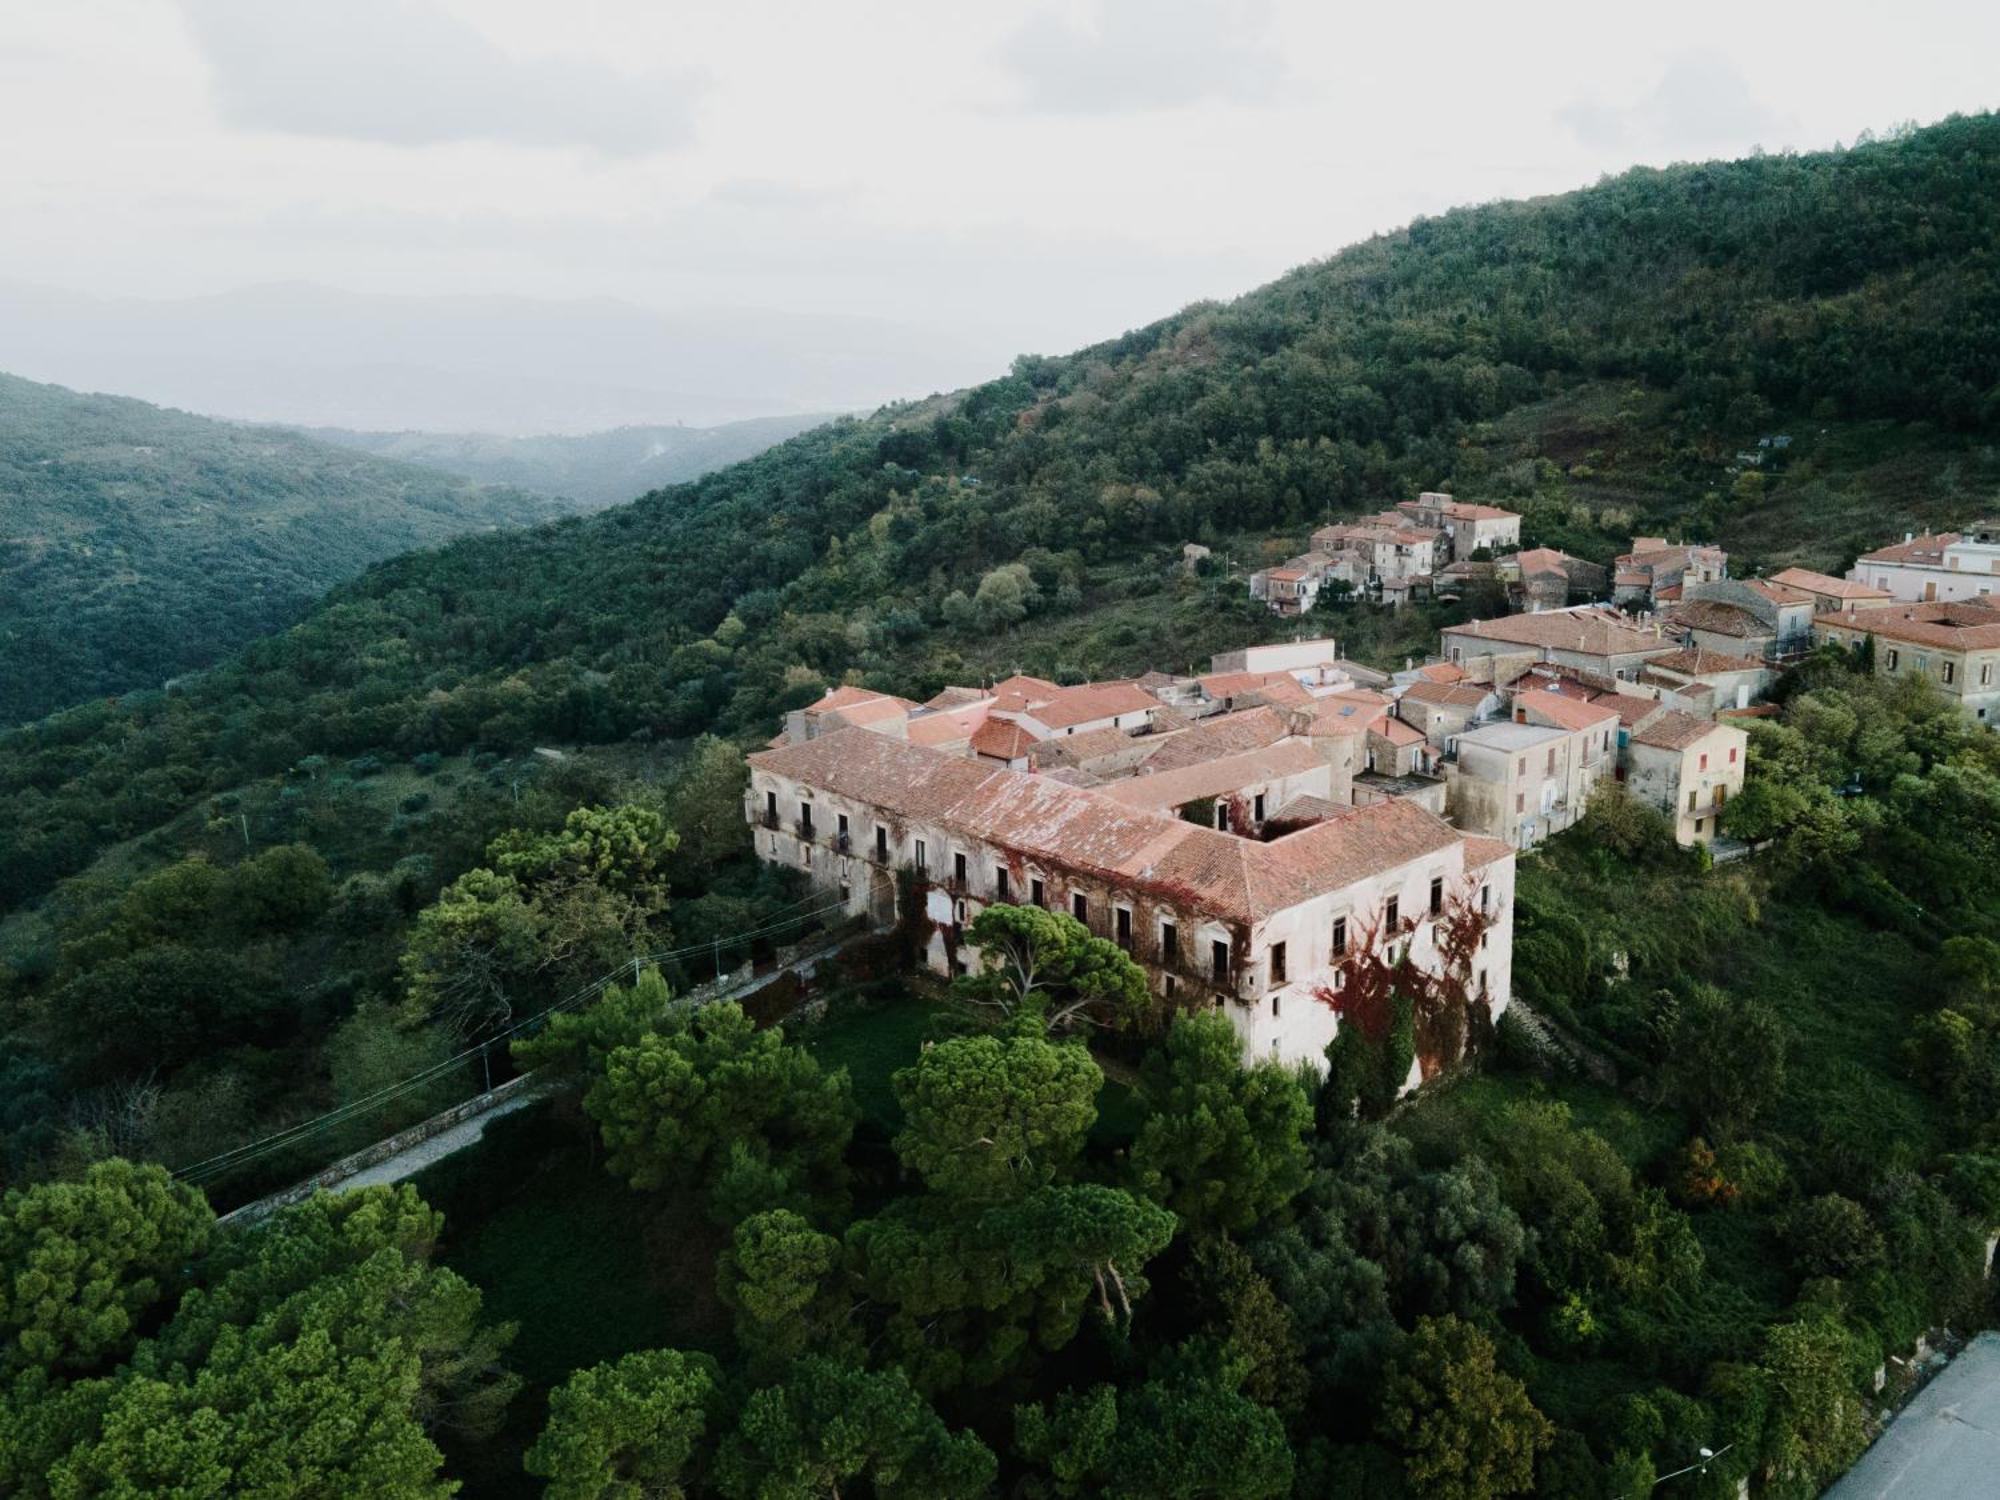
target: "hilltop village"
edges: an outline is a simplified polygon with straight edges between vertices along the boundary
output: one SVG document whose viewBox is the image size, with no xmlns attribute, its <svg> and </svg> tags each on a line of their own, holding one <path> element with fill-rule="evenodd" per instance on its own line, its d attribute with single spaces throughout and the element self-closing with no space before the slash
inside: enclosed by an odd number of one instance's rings
<svg viewBox="0 0 2000 1500">
<path fill-rule="evenodd" d="M 1334 1034 L 1340 993 L 1378 963 L 1482 999 L 1495 1018 L 1509 1005 L 1515 858 L 1578 820 L 1606 783 L 1665 815 L 1678 842 L 1730 858 L 1745 850 L 1723 835 L 1723 811 L 1745 784 L 1749 720 L 1773 712 L 1765 700 L 1782 674 L 1823 643 L 1852 649 L 1880 675 L 1922 674 L 1980 721 L 1993 709 L 2000 612 L 1986 597 L 2000 575 L 2000 523 L 1904 541 L 1863 556 L 1843 579 L 1792 567 L 1767 578 L 1734 579 L 1720 547 L 1639 536 L 1609 569 L 1548 549 L 1521 550 L 1519 515 L 1429 492 L 1376 515 L 1316 530 L 1308 552 L 1250 577 L 1250 596 L 1289 621 L 1359 598 L 1392 605 L 1484 585 L 1515 611 L 1444 628 L 1432 657 L 1386 673 L 1344 658 L 1334 637 L 1290 640 L 1215 656 L 1209 673 L 1065 684 L 1019 674 L 984 686 L 950 686 L 923 703 L 848 685 L 791 714 L 770 747 L 753 756 L 746 805 L 760 859 L 803 871 L 853 913 L 883 924 L 920 915 L 927 966 L 949 976 L 977 967 L 965 930 L 989 903 L 1058 909 L 1133 955 L 1163 1000 L 1225 1009 L 1251 1057 L 1317 1061 Z"/>
</svg>

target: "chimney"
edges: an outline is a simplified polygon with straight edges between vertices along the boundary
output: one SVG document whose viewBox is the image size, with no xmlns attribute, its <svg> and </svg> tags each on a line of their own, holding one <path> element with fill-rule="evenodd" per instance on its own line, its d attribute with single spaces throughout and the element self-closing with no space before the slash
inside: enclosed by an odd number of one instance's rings
<svg viewBox="0 0 2000 1500">
<path fill-rule="evenodd" d="M 1914 533 L 1906 530 L 1905 541 L 1906 545 L 1914 540 Z"/>
</svg>

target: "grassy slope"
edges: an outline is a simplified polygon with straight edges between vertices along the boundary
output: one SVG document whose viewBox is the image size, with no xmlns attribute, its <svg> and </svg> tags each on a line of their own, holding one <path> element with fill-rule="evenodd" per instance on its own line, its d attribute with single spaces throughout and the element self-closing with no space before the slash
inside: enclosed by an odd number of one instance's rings
<svg viewBox="0 0 2000 1500">
<path fill-rule="evenodd" d="M 219 422 L 122 398 L 87 395 L 0 375 L 0 725 L 33 718 L 92 696 L 145 686 L 211 662 L 233 647 L 287 624 L 327 588 L 385 557 L 475 530 L 534 522 L 558 513 L 551 503 L 516 490 L 486 489 L 431 470 L 364 457 L 286 432 Z"/>
</svg>

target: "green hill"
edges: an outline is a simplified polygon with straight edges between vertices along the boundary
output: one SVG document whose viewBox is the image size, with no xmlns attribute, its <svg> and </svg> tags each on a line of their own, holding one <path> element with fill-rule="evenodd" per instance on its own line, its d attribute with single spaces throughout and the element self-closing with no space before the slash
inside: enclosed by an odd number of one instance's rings
<svg viewBox="0 0 2000 1500">
<path fill-rule="evenodd" d="M 213 789 L 283 769 L 301 754 L 531 745 L 758 728 L 816 681 L 854 672 L 917 688 L 969 663 L 1025 654 L 1012 623 L 967 606 L 987 572 L 1021 561 L 1037 587 L 1024 631 L 1068 653 L 1044 669 L 1144 666 L 1137 651 L 1107 645 L 1120 595 L 1158 595 L 1166 558 L 1190 537 L 1239 545 L 1426 486 L 1520 505 L 1533 538 L 1604 555 L 1638 527 L 1747 538 L 1764 554 L 1837 562 L 1842 551 L 1918 521 L 1961 516 L 1993 494 L 1992 434 L 2000 427 L 2000 120 L 1981 115 L 1842 152 L 1635 171 L 1575 194 L 1456 211 L 1359 245 L 1226 305 L 1199 305 L 1111 342 L 1059 358 L 1026 357 L 989 385 L 806 432 L 746 463 L 599 515 L 395 559 L 336 591 L 294 629 L 256 645 L 172 697 L 148 696 L 27 728 L 0 746 L 0 811 L 49 798 L 44 817 L 0 817 L 0 881 L 16 900 Z M 1799 435 L 1788 472 L 1740 486 L 1727 468 L 1736 450 L 1779 427 Z M 39 630 L 59 634 L 61 590 L 33 606 Z M 234 429 L 214 434 L 233 451 L 277 441 Z"/>
<path fill-rule="evenodd" d="M 466 533 L 546 519 L 560 508 L 518 490 L 483 488 L 433 470 L 367 458 L 281 430 L 239 426 L 117 398 L 0 376 L 0 724 L 17 723 L 90 698 L 159 684 L 293 621 L 325 589 L 384 557 Z"/>
<path fill-rule="evenodd" d="M 370 432 L 331 428 L 305 429 L 308 437 L 399 461 L 426 465 L 488 485 L 505 485 L 569 499 L 591 510 L 627 501 L 656 488 L 682 483 L 752 457 L 770 447 L 830 419 L 825 413 L 753 418 L 711 426 L 627 426 L 589 434 L 516 437 L 476 433 Z"/>
<path fill-rule="evenodd" d="M 1443 487 L 1523 512 L 1528 541 L 1604 558 L 1642 531 L 1718 539 L 1748 563 L 1836 565 L 1884 535 L 1991 511 L 2000 484 L 2000 119 L 1957 119 L 1843 153 L 1642 171 L 1535 203 L 1485 205 L 1415 224 L 1219 305 L 1059 358 L 1025 357 L 1001 380 L 820 427 L 731 468 L 589 517 L 467 538 L 381 563 L 337 586 L 290 625 L 169 688 L 95 700 L 0 735 L 0 1173 L 29 1181 L 73 1176 L 108 1155 L 200 1166 L 219 1204 L 240 1202 L 498 1078 L 506 1055 L 452 1058 L 598 976 L 650 954 L 682 992 L 817 920 L 799 874 L 751 859 L 741 816 L 742 756 L 780 713 L 848 677 L 926 697 L 941 683 L 1019 667 L 1061 678 L 1183 666 L 1276 632 L 1242 573 L 1323 519 Z M 1192 1226 L 1147 1270 L 1136 1316 L 1036 1367 L 1026 1327 L 969 1316 L 913 1322 L 917 1297 L 961 1275 L 874 1116 L 850 1154 L 888 1235 L 811 1204 L 851 1251 L 935 1243 L 907 1273 L 830 1278 L 813 1334 L 911 1369 L 1021 1472 L 1045 1463 L 1012 1421 L 1017 1396 L 1048 1402 L 1080 1382 L 1116 1383 L 1120 1407 L 1234 1453 L 1216 1412 L 1257 1420 L 1297 1462 L 1294 1495 L 1431 1493 L 1439 1487 L 1424 1425 L 1384 1393 L 1451 1417 L 1439 1449 L 1496 1446 L 1494 1413 L 1514 1412 L 1506 1482 L 1491 1492 L 1602 1497 L 1680 1474 L 1687 1494 L 1817 1494 L 1860 1448 L 1871 1373 L 1935 1327 L 1991 1322 L 1994 1283 L 1979 1279 L 1986 1236 L 2000 1222 L 2000 744 L 1915 680 L 1885 681 L 1823 653 L 1787 679 L 1779 718 L 1754 727 L 1750 782 L 1727 815 L 1755 856 L 1713 868 L 1643 808 L 1613 796 L 1522 863 L 1513 909 L 1515 994 L 1566 1039 L 1552 1049 L 1505 1019 L 1478 1066 L 1390 1113 L 1415 1035 L 1345 1026 L 1311 1108 L 1316 1166 L 1230 1226 L 1245 1268 L 1210 1261 Z M 445 1163 L 424 1184 L 444 1196 L 456 1262 L 525 1326 L 514 1357 L 533 1384 L 495 1441 L 444 1436 L 453 1474 L 498 1494 L 569 1367 L 654 1343 L 719 1350 L 733 1379 L 758 1331 L 724 1329 L 711 1290 L 723 1239 L 697 1195 L 626 1194 L 568 1110 L 499 1123 L 488 1155 Z M 1210 1109 L 1206 1067 L 1141 1067 L 1139 1094 L 1103 1118 L 1079 1181 L 1124 1184 L 1164 1139 L 1201 1145 L 1200 1161 L 1264 1160 L 1170 1117 L 1265 1118 L 1265 1104 Z M 874 978 L 827 987 L 865 1102 L 889 1099 L 888 1075 L 919 1054 L 892 948 L 850 956 Z M 1381 665 L 1433 645 L 1453 605 L 1327 610 L 1344 652 Z M 1262 1368 L 1256 1400 L 1127 1406 L 1199 1371 Z M 47 1446 L 93 1418 L 85 1400 L 17 1425 Z M 549 1286 L 590 1281 L 611 1314 L 579 1320 Z M 1012 1347 L 1028 1362 L 973 1390 L 965 1373 Z M 1780 432 L 1793 440 L 1764 465 L 1737 456 Z M 1181 547 L 1199 540 L 1215 565 L 1189 572 Z"/>
</svg>

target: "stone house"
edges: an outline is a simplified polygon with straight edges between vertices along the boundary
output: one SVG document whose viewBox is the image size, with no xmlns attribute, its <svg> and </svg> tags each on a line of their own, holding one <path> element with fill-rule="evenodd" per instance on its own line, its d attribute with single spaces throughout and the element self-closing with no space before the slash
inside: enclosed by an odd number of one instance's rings
<svg viewBox="0 0 2000 1500">
<path fill-rule="evenodd" d="M 1971 717 L 1987 724 L 2000 724 L 2000 610 L 1973 603 L 1900 605 L 1846 615 L 1820 615 L 1814 630 L 1820 640 L 1854 649 L 1872 641 L 1875 673 L 1884 677 L 1923 676 Z"/>
<path fill-rule="evenodd" d="M 1165 1003 L 1221 1009 L 1238 1030 L 1247 1057 L 1319 1064 L 1340 1023 L 1322 994 L 1338 994 L 1368 944 L 1385 958 L 1438 972 L 1444 923 L 1475 937 L 1462 981 L 1498 1015 L 1509 999 L 1515 857 L 1506 844 L 1467 836 L 1407 800 L 1347 809 L 1266 841 L 1227 833 L 1060 781 L 949 755 L 882 735 L 852 731 L 754 753 L 745 804 L 759 858 L 795 869 L 855 915 L 914 923 L 926 965 L 943 975 L 966 971 L 978 961 L 965 929 L 990 901 L 1062 909 L 1131 953 Z M 906 877 L 922 910 L 900 910 L 899 887 Z"/>
<path fill-rule="evenodd" d="M 1519 548 L 1522 516 L 1498 507 L 1457 501 L 1448 493 L 1424 492 L 1414 500 L 1399 502 L 1394 510 L 1421 528 L 1442 532 L 1446 546 L 1440 562 L 1470 560 L 1475 552 L 1485 548 L 1491 555 Z"/>
<path fill-rule="evenodd" d="M 1888 592 L 1897 603 L 1978 602 L 1993 594 L 2000 583 L 2000 521 L 1977 521 L 1961 532 L 1915 535 L 1907 532 L 1904 541 L 1861 556 L 1847 574 L 1848 579 Z"/>
<path fill-rule="evenodd" d="M 1575 792 L 1582 778 L 1575 760 L 1581 749 L 1576 732 L 1548 725 L 1502 721 L 1468 728 L 1452 741 L 1444 764 L 1449 815 L 1459 828 L 1499 840 L 1515 848 L 1527 848 L 1576 821 L 1584 809 Z"/>
<path fill-rule="evenodd" d="M 1679 650 L 1680 643 L 1666 638 L 1656 627 L 1636 625 L 1603 607 L 1581 606 L 1574 608 L 1476 621 L 1443 629 L 1440 637 L 1445 658 L 1476 676 L 1472 664 L 1483 657 L 1511 657 L 1568 666 L 1609 679 L 1634 681 L 1644 661 Z"/>
<path fill-rule="evenodd" d="M 1888 589 L 1846 578 L 1839 578 L 1794 566 L 1771 575 L 1771 582 L 1805 593 L 1812 601 L 1816 614 L 1851 614 L 1857 611 L 1885 607 L 1896 601 Z"/>
<path fill-rule="evenodd" d="M 1721 548 L 1704 544 L 1670 543 L 1659 537 L 1635 537 L 1631 551 L 1616 558 L 1612 578 L 1614 603 L 1656 609 L 1680 601 L 1687 586 L 1712 582 L 1727 577 L 1727 554 Z"/>
<path fill-rule="evenodd" d="M 1683 845 L 1713 840 L 1718 830 L 1718 819 L 1729 798 L 1741 791 L 1746 768 L 1748 733 L 1735 725 L 1671 711 L 1657 716 L 1631 734 L 1627 750 L 1626 783 L 1632 794 L 1662 810 L 1673 820 L 1676 840 Z"/>
</svg>

